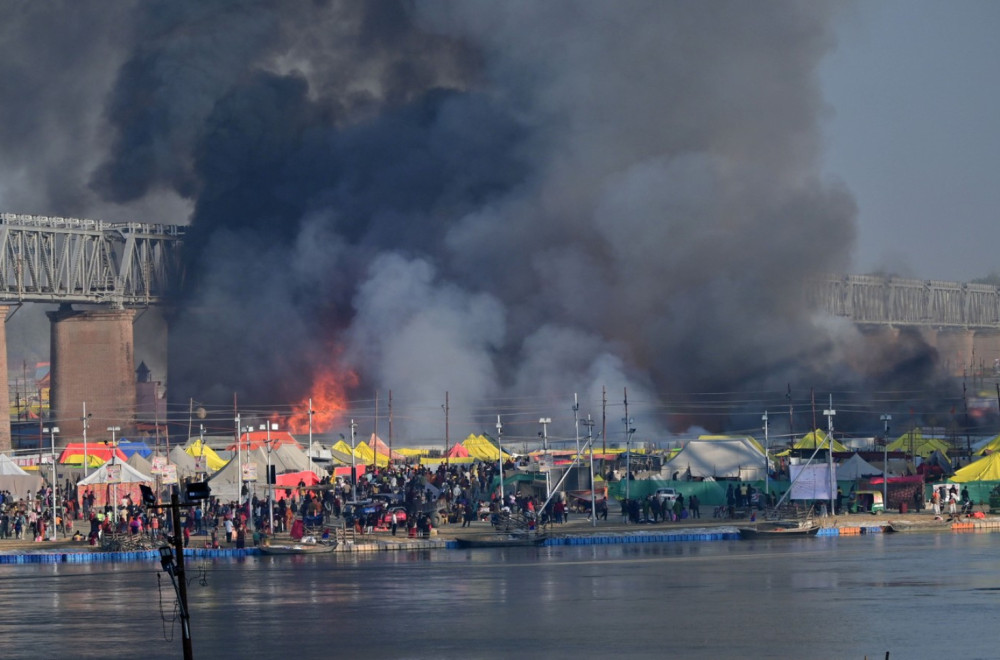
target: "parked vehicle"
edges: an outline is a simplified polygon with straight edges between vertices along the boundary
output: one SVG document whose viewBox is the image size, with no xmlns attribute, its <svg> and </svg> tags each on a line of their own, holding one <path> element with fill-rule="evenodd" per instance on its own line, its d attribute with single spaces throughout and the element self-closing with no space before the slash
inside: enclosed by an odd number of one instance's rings
<svg viewBox="0 0 1000 660">
<path fill-rule="evenodd" d="M 672 507 L 679 495 L 679 492 L 673 488 L 661 488 L 656 491 L 655 495 L 661 505 L 665 504 Z"/>
</svg>

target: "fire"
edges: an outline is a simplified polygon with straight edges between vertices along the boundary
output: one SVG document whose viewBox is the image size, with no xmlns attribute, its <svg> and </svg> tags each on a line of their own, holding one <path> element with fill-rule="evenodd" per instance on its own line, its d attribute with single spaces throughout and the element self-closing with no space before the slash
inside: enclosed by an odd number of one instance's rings
<svg viewBox="0 0 1000 660">
<path fill-rule="evenodd" d="M 309 399 L 312 399 L 312 429 L 315 434 L 328 431 L 341 421 L 342 415 L 347 409 L 347 390 L 358 385 L 358 376 L 353 372 L 337 373 L 332 370 L 318 373 L 314 380 L 310 396 L 292 406 L 292 413 L 281 421 L 290 433 L 307 433 L 309 429 Z"/>
</svg>

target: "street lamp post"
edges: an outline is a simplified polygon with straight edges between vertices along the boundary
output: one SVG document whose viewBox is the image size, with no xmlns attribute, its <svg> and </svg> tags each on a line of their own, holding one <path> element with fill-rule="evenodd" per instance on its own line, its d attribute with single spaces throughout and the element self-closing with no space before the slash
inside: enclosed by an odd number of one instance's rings
<svg viewBox="0 0 1000 660">
<path fill-rule="evenodd" d="M 833 429 L 834 431 L 833 418 L 836 413 L 832 405 L 832 393 L 829 398 L 829 408 L 823 411 L 824 416 L 826 416 L 828 421 L 828 459 L 830 482 L 830 516 L 835 515 L 835 511 L 836 491 L 837 487 L 834 468 L 833 457 Z"/>
<path fill-rule="evenodd" d="M 887 452 L 889 428 L 889 423 L 892 418 L 890 414 L 883 414 L 880 418 L 884 425 L 884 438 L 883 447 L 884 451 L 883 474 L 883 507 L 887 510 L 888 503 L 887 494 L 888 467 L 887 458 Z"/>
<path fill-rule="evenodd" d="M 57 541 L 56 518 L 57 507 L 56 486 L 57 477 L 56 472 L 55 434 L 59 432 L 59 427 L 53 426 L 44 429 L 44 431 L 50 434 L 51 443 L 52 479 L 51 490 L 51 524 L 50 541 Z"/>
<path fill-rule="evenodd" d="M 631 447 L 631 439 L 636 429 L 633 427 L 634 423 L 634 418 L 622 418 L 622 422 L 625 424 L 626 440 L 626 499 L 627 502 L 630 498 L 630 489 L 631 473 L 630 469 Z"/>
<path fill-rule="evenodd" d="M 110 426 L 106 429 L 112 433 L 112 446 L 110 464 L 114 466 L 117 452 L 116 435 L 122 428 L 118 426 Z M 112 494 L 114 499 L 112 508 L 113 512 L 113 521 L 117 526 L 118 520 L 117 482 L 113 482 Z"/>
<path fill-rule="evenodd" d="M 242 461 L 239 465 L 240 474 L 239 479 L 240 488 L 237 501 L 251 509 L 252 497 L 256 492 L 256 480 L 252 489 L 246 485 L 247 480 L 244 478 Z M 240 429 L 240 441 L 238 445 L 238 452 L 242 453 L 242 435 L 244 432 L 246 436 L 247 452 L 247 459 L 246 463 L 248 467 L 251 461 L 250 450 L 250 441 L 251 433 L 255 430 L 252 424 Z M 244 489 L 246 489 L 246 499 L 244 503 Z M 253 518 L 252 509 L 249 518 Z M 273 519 L 271 523 L 273 526 Z"/>
<path fill-rule="evenodd" d="M 583 422 L 587 429 L 587 446 L 589 450 L 590 458 L 589 464 L 590 468 L 591 504 L 591 514 L 592 526 L 596 527 L 596 499 L 594 477 L 594 461 L 593 438 L 592 434 L 594 423 L 589 413 L 587 419 Z"/>
<path fill-rule="evenodd" d="M 311 398 L 309 398 L 308 422 L 309 426 L 308 430 L 309 436 L 309 469 L 316 474 L 315 467 L 313 463 L 313 418 L 314 412 Z"/>
<path fill-rule="evenodd" d="M 547 425 L 551 423 L 551 418 L 540 418 L 539 422 L 542 426 L 542 431 L 541 435 L 543 440 L 543 444 L 542 446 L 543 452 L 547 452 Z"/>
</svg>

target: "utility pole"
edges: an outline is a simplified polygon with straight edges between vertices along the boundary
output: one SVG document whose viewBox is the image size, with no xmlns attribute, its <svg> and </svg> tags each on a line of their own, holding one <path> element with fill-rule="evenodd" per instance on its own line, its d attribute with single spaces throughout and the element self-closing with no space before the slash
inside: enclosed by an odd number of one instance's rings
<svg viewBox="0 0 1000 660">
<path fill-rule="evenodd" d="M 834 515 L 835 510 L 834 506 L 836 495 L 836 481 L 832 453 L 833 455 L 833 418 L 836 413 L 832 405 L 832 394 L 830 394 L 829 403 L 829 408 L 822 412 L 827 417 L 828 423 L 828 459 L 830 478 L 830 515 Z"/>
<path fill-rule="evenodd" d="M 887 495 L 888 465 L 887 460 L 887 449 L 889 442 L 889 423 L 892 418 L 890 414 L 883 414 L 880 418 L 884 425 L 884 452 L 883 475 L 883 507 L 887 507 L 888 502 Z"/>
<path fill-rule="evenodd" d="M 504 482 L 502 447 L 502 424 L 500 415 L 498 413 L 496 426 L 499 458 L 500 492 L 500 508 L 502 509 L 504 505 Z"/>
<path fill-rule="evenodd" d="M 443 408 L 445 416 L 445 459 L 446 465 L 450 465 L 450 458 L 449 454 L 450 450 L 449 419 L 449 392 L 446 391 L 445 403 Z"/>
<path fill-rule="evenodd" d="M 583 423 L 587 428 L 587 434 L 590 457 L 590 479 L 591 501 L 591 513 L 592 527 L 596 527 L 596 501 L 594 477 L 593 438 L 592 434 L 594 423 L 589 414 L 587 418 Z"/>
</svg>

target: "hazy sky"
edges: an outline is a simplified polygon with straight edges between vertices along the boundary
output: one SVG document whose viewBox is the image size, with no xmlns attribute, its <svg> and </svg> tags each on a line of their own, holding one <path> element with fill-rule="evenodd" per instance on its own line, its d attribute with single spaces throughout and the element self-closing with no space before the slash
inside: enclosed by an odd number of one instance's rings
<svg viewBox="0 0 1000 660">
<path fill-rule="evenodd" d="M 828 142 L 825 160 L 827 172 L 844 180 L 856 198 L 859 211 L 855 272 L 864 273 L 880 269 L 920 279 L 967 280 L 999 272 L 1000 210 L 1000 44 L 1000 3 L 984 0 L 954 2 L 893 0 L 861 3 L 838 16 L 836 49 L 823 63 L 821 72 L 830 115 L 825 126 Z"/>
</svg>

